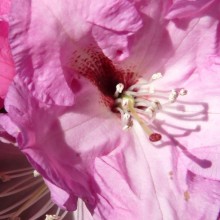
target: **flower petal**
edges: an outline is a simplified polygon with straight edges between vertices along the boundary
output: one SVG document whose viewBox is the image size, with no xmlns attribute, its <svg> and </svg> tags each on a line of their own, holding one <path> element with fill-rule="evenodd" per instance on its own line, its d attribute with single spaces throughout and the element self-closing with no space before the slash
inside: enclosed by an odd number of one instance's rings
<svg viewBox="0 0 220 220">
<path fill-rule="evenodd" d="M 77 197 L 75 197 L 71 198 L 69 194 L 60 188 L 53 184 L 49 181 L 45 179 L 44 180 L 45 183 L 49 189 L 51 193 L 51 197 L 52 201 L 56 204 L 61 208 L 69 210 L 74 210 L 78 207 L 76 205 L 77 201 Z"/>
<path fill-rule="evenodd" d="M 140 15 L 136 9 L 133 4 L 126 0 L 117 0 L 115 1 L 109 0 L 105 1 L 101 1 L 94 4 L 93 1 L 89 1 L 92 5 L 90 8 L 91 12 L 87 16 L 86 20 L 96 25 L 92 29 L 93 36 L 97 42 L 98 46 L 102 49 L 105 55 L 114 60 L 123 60 L 129 56 L 129 50 L 128 45 L 131 41 L 127 38 L 132 35 L 136 32 L 142 27 L 142 23 Z"/>
<path fill-rule="evenodd" d="M 171 7 L 170 8 L 167 15 L 166 16 L 167 19 L 185 18 L 186 17 L 196 16 L 197 14 L 203 10 L 204 10 L 210 6 L 216 0 L 192 0 L 175 0 Z"/>
<path fill-rule="evenodd" d="M 6 1 L 4 0 L 0 2 L 0 67 L 1 65 L 0 72 L 0 98 L 4 99 L 6 95 L 9 86 L 15 74 L 15 70 L 13 61 L 8 40 L 8 26 L 7 17 L 9 12 L 10 6 L 10 1 Z"/>
<path fill-rule="evenodd" d="M 9 10 L 10 12 L 11 0 L 1 0 L 0 5 L 0 17 L 4 16 L 8 16 Z"/>
<path fill-rule="evenodd" d="M 10 41 L 17 72 L 29 86 L 29 90 L 40 100 L 49 104 L 68 105 L 72 105 L 74 101 L 74 97 L 69 87 L 71 82 L 69 75 L 63 67 L 62 51 L 68 51 L 72 48 L 72 54 L 77 45 L 84 44 L 85 42 L 94 44 L 94 38 L 89 33 L 92 25 L 103 27 L 115 35 L 113 40 L 117 39 L 116 50 L 120 49 L 121 53 L 117 53 L 108 45 L 112 42 L 108 39 L 109 33 L 107 30 L 102 36 L 97 36 L 97 31 L 94 30 L 99 27 L 95 27 L 93 32 L 95 39 L 100 46 L 105 47 L 105 52 L 110 56 L 120 56 L 121 59 L 127 56 L 127 43 L 124 45 L 123 39 L 127 41 L 127 37 L 136 31 L 141 27 L 140 17 L 132 4 L 127 1 L 115 1 L 109 0 L 109 4 L 104 4 L 86 0 L 82 1 L 69 1 L 64 3 L 60 0 L 56 0 L 56 4 L 49 4 L 45 0 L 39 5 L 34 0 L 31 4 L 25 1 L 13 1 L 13 5 L 10 22 Z M 125 54 L 122 56 L 121 49 L 125 49 Z M 82 23 L 76 26 L 79 19 Z M 72 15 L 71 11 L 75 11 L 74 16 Z M 101 13 L 95 13 L 101 9 Z M 125 9 L 127 13 L 122 13 Z M 83 38 L 87 35 L 87 39 Z"/>
<path fill-rule="evenodd" d="M 48 180 L 53 184 L 67 192 L 71 196 L 77 196 L 83 198 L 90 205 L 90 209 L 95 206 L 96 200 L 93 191 L 94 184 L 91 176 L 93 171 L 93 163 L 95 158 L 100 155 L 105 155 L 113 149 L 120 145 L 126 146 L 129 140 L 128 133 L 124 133 L 121 129 L 120 120 L 103 104 L 100 105 L 100 97 L 96 87 L 91 85 L 88 81 L 83 79 L 79 80 L 80 86 L 80 90 L 76 94 L 77 101 L 73 107 L 50 107 L 38 102 L 29 92 L 24 83 L 17 77 L 15 79 L 16 82 L 10 87 L 5 106 L 10 116 L 20 129 L 21 133 L 18 137 L 18 141 L 21 149 L 28 157 L 32 165 Z"/>
<path fill-rule="evenodd" d="M 100 27 L 98 25 L 97 27 L 93 27 L 92 33 L 97 42 L 99 46 L 102 50 L 105 55 L 111 59 L 116 60 L 123 60 L 129 56 L 128 39 L 129 34 L 125 34 L 121 35 L 108 30 Z"/>
<path fill-rule="evenodd" d="M 184 154 L 182 153 L 180 157 L 180 162 L 184 164 L 187 168 L 187 169 L 196 174 L 200 176 L 214 180 L 220 180 L 220 175 L 218 171 L 220 164 L 219 159 L 220 151 L 219 146 L 214 147 L 210 146 L 209 147 L 197 148 L 188 151 L 193 155 L 194 155 L 200 159 L 202 161 L 204 161 L 203 164 L 199 165 L 200 164 L 194 162 L 188 157 Z"/>
<path fill-rule="evenodd" d="M 74 96 L 68 85 L 68 80 L 65 79 L 65 72 L 62 67 L 60 53 L 60 51 L 65 41 L 69 36 L 65 29 L 66 21 L 61 19 L 63 14 L 67 13 L 67 7 L 58 12 L 60 0 L 57 3 L 49 6 L 45 0 L 41 5 L 34 1 L 32 3 L 25 1 L 13 1 L 12 13 L 10 23 L 11 26 L 10 37 L 12 52 L 15 62 L 17 72 L 29 86 L 29 90 L 39 99 L 44 102 L 52 104 L 65 105 L 72 105 L 74 101 Z M 68 5 L 72 5 L 70 0 Z M 40 34 L 38 34 L 40 29 Z"/>
<path fill-rule="evenodd" d="M 170 21 L 166 20 L 164 16 L 166 11 L 164 8 L 167 8 L 161 3 L 152 3 L 143 10 L 144 14 L 142 14 L 143 20 L 143 28 L 138 33 L 133 36 L 133 41 L 129 58 L 123 63 L 134 67 L 139 74 L 148 79 L 155 73 L 160 72 L 164 75 L 169 74 L 166 83 L 171 83 L 179 77 L 180 84 L 183 78 L 189 76 L 199 67 L 199 71 L 209 62 L 215 62 L 209 57 L 218 55 L 219 51 L 219 23 L 220 17 L 218 12 L 219 2 L 215 1 L 214 7 L 210 7 L 198 17 L 192 18 L 188 18 Z"/>
<path fill-rule="evenodd" d="M 9 116 L 5 114 L 0 114 L 0 127 L 2 131 L 6 131 L 8 134 L 15 138 L 17 138 L 19 133 L 20 133 L 20 132 L 19 128 L 15 125 Z"/>
</svg>

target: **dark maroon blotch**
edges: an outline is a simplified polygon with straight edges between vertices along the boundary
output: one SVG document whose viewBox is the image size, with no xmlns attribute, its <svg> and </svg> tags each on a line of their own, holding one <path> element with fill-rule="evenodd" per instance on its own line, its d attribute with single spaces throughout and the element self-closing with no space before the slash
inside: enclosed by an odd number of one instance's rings
<svg viewBox="0 0 220 220">
<path fill-rule="evenodd" d="M 0 109 L 0 113 L 7 113 L 7 112 L 4 107 Z"/>
<path fill-rule="evenodd" d="M 123 83 L 126 89 L 134 83 L 136 79 L 136 75 L 132 72 L 127 70 L 126 71 L 116 67 L 110 59 L 106 57 L 103 53 L 99 51 L 99 52 L 96 51 L 91 49 L 86 51 L 86 58 L 82 58 L 82 56 L 77 56 L 74 61 L 73 66 L 79 65 L 77 69 L 77 72 L 81 75 L 88 79 L 98 88 L 102 95 L 105 102 L 111 106 L 114 102 L 114 94 L 116 90 L 116 85 L 120 83 Z"/>
</svg>

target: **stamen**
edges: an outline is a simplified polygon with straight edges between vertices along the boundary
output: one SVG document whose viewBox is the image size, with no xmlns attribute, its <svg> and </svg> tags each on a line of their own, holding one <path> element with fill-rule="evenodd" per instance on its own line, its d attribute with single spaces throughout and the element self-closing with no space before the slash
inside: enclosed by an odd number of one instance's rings
<svg viewBox="0 0 220 220">
<path fill-rule="evenodd" d="M 7 189 L 7 190 L 2 192 L 0 195 L 0 197 L 4 197 L 18 193 L 26 189 L 33 187 L 35 185 L 36 185 L 42 181 L 43 180 L 38 179 L 40 180 L 37 180 L 28 184 L 23 186 L 24 187 L 19 187 L 18 189 L 11 191 L 12 189 L 17 188 L 17 186 L 23 185 L 21 184 L 24 182 L 20 182 L 12 187 Z M 29 180 L 32 178 L 27 179 Z M 24 181 L 27 182 L 27 180 Z M 10 192 L 7 192 L 8 191 Z"/>
<path fill-rule="evenodd" d="M 123 125 L 123 129 L 127 129 L 133 125 L 131 118 L 131 116 L 139 123 L 145 132 L 149 137 L 149 140 L 153 142 L 158 141 L 161 139 L 161 135 L 154 133 L 143 121 L 139 116 L 135 109 L 137 107 L 147 107 L 146 111 L 147 113 L 151 107 L 151 113 L 153 116 L 153 112 L 160 108 L 159 102 L 157 101 L 152 102 L 148 101 L 146 101 L 146 99 L 141 98 L 133 99 L 137 97 L 139 97 L 134 94 L 142 95 L 142 93 L 140 92 L 127 91 L 123 94 L 122 94 L 120 99 L 117 99 L 117 104 L 120 103 L 120 107 L 116 107 L 116 109 L 120 112 L 122 120 Z M 116 89 L 116 93 L 118 91 L 117 87 Z M 131 93 L 132 94 L 134 95 L 132 97 Z"/>
<path fill-rule="evenodd" d="M 129 99 L 128 107 L 130 111 L 132 116 L 137 120 L 145 132 L 149 137 L 149 139 L 151 142 L 155 142 L 161 140 L 161 135 L 156 133 L 153 133 L 153 132 L 142 120 L 138 115 L 135 110 L 133 106 L 133 104 Z"/>
<path fill-rule="evenodd" d="M 16 178 L 22 176 L 28 175 L 31 172 L 29 171 L 33 169 L 29 168 L 21 168 L 23 169 L 19 169 L 7 171 L 0 173 L 0 178 L 2 182 L 6 182 L 14 178 Z M 10 175 L 10 174 L 14 174 L 15 175 Z M 28 172 L 25 172 L 26 171 Z"/>
<path fill-rule="evenodd" d="M 131 114 L 133 117 L 134 118 L 137 120 L 144 130 L 148 135 L 149 136 L 153 133 L 151 129 L 143 122 L 136 112 L 134 108 L 131 103 L 130 101 L 128 104 L 128 109 L 130 110 Z"/>
<path fill-rule="evenodd" d="M 160 73 L 156 73 L 152 75 L 151 80 L 156 80 L 162 78 L 162 74 Z"/>
<path fill-rule="evenodd" d="M 120 83 L 116 87 L 115 97 L 116 97 L 115 103 L 116 109 L 121 115 L 122 125 L 123 129 L 127 129 L 133 125 L 134 118 L 140 125 L 149 138 L 150 142 L 155 142 L 161 140 L 161 134 L 156 133 L 151 130 L 148 125 L 151 125 L 153 121 L 156 117 L 156 114 L 160 111 L 165 107 L 176 101 L 179 95 L 183 96 L 187 94 L 187 92 L 184 88 L 180 89 L 173 89 L 170 91 L 155 90 L 153 85 L 150 83 L 153 81 L 161 78 L 163 74 L 159 73 L 154 73 L 149 82 L 148 82 L 143 79 L 139 79 L 138 82 L 133 85 L 131 85 L 128 89 L 124 90 L 124 85 Z M 167 99 L 166 94 L 168 97 L 168 102 Z M 162 104 L 162 100 L 164 103 Z"/>
<path fill-rule="evenodd" d="M 0 177 L 4 183 L 5 180 L 6 181 L 19 177 L 20 177 L 26 176 L 32 174 L 33 171 L 25 171 L 27 172 L 22 172 L 15 174 L 9 176 L 8 174 L 10 173 L 7 172 L 3 174 L 2 173 Z"/>
<path fill-rule="evenodd" d="M 137 107 L 142 107 L 140 106 L 145 107 L 149 107 L 151 105 L 151 101 L 147 100 L 143 98 L 136 98 L 135 101 L 136 102 L 135 105 Z"/>
<path fill-rule="evenodd" d="M 114 95 L 116 97 L 118 97 L 122 92 L 124 88 L 124 85 L 121 83 L 120 83 L 116 85 L 116 91 Z"/>
<path fill-rule="evenodd" d="M 17 169 L 4 172 L 4 173 L 8 175 L 8 174 L 12 174 L 26 171 L 30 171 L 34 170 L 30 167 L 26 167 L 28 168 Z"/>
<path fill-rule="evenodd" d="M 128 112 L 124 112 L 121 108 L 117 107 L 116 110 L 120 112 L 121 116 L 122 126 L 123 130 L 125 130 L 132 126 L 133 125 L 131 117 L 129 113 Z"/>
<path fill-rule="evenodd" d="M 59 220 L 61 220 L 67 215 L 68 211 L 65 211 L 61 216 Z"/>
<path fill-rule="evenodd" d="M 38 211 L 37 212 L 37 213 L 30 218 L 31 220 L 34 219 L 32 220 L 38 219 L 46 213 L 54 206 L 55 206 L 53 202 L 51 200 L 47 201 L 47 203 Z"/>
<path fill-rule="evenodd" d="M 60 220 L 60 217 L 56 215 L 46 215 L 46 216 L 45 220 Z"/>
<path fill-rule="evenodd" d="M 33 178 L 31 177 L 25 177 L 27 178 L 22 178 L 24 179 L 20 181 L 11 187 L 10 187 L 6 189 L 0 193 L 0 198 L 2 195 L 3 194 L 7 192 L 10 192 L 11 190 L 16 188 L 24 183 L 29 181 L 29 180 Z"/>
<path fill-rule="evenodd" d="M 16 203 L 5 209 L 0 211 L 0 215 L 1 216 L 0 219 L 2 219 L 2 216 L 1 215 L 2 215 L 8 212 L 9 211 L 10 211 L 19 206 L 29 199 L 31 196 L 31 194 L 27 196 L 21 200 Z M 8 215 L 11 216 L 11 214 Z"/>
<path fill-rule="evenodd" d="M 55 215 L 59 215 L 60 211 L 60 210 L 59 206 L 58 208 Z"/>
<path fill-rule="evenodd" d="M 21 218 L 17 216 L 12 218 L 11 215 L 12 214 L 8 214 L 0 216 L 0 219 L 7 220 L 5 219 L 12 220 L 21 220 Z"/>
<path fill-rule="evenodd" d="M 49 193 L 48 189 L 47 189 L 46 185 L 43 185 L 40 187 L 31 194 L 31 198 L 26 202 L 17 210 L 13 216 L 16 215 L 14 216 L 19 216 L 22 212 L 31 206 L 39 200 L 48 193 Z"/>
<path fill-rule="evenodd" d="M 0 219 L 20 220 L 20 215 L 31 207 L 43 198 L 44 203 L 42 208 L 30 219 L 38 219 L 54 206 L 55 206 L 53 202 L 45 197 L 49 195 L 49 191 L 44 183 L 42 178 L 35 178 L 29 174 L 34 174 L 35 176 L 39 176 L 38 172 L 33 170 L 32 168 L 24 168 L 22 169 L 18 169 L 5 172 L 1 174 L 2 179 L 9 181 L 13 180 L 9 185 L 9 187 L 6 187 L 0 194 L 0 198 L 4 198 L 10 196 L 17 196 L 22 195 L 22 198 L 18 200 L 13 204 L 0 211 Z M 39 186 L 33 191 L 35 186 Z M 24 191 L 23 195 L 20 193 Z M 4 183 L 7 184 L 9 183 Z"/>
<path fill-rule="evenodd" d="M 131 115 L 127 112 L 123 114 L 123 121 L 124 127 L 123 125 L 123 130 L 125 130 L 132 126 L 133 125 L 131 117 Z"/>
<path fill-rule="evenodd" d="M 33 172 L 34 177 L 36 177 L 40 176 L 39 172 L 35 170 Z"/>
<path fill-rule="evenodd" d="M 169 101 L 172 103 L 174 103 L 176 100 L 178 96 L 178 92 L 176 90 L 172 90 L 169 96 Z"/>
<path fill-rule="evenodd" d="M 62 215 L 60 216 L 56 214 L 54 215 L 46 215 L 46 216 L 45 220 L 61 220 L 67 215 L 68 211 L 64 211 Z"/>
<path fill-rule="evenodd" d="M 181 88 L 179 94 L 182 96 L 187 95 L 188 91 L 187 90 L 182 88 L 182 90 Z"/>
<path fill-rule="evenodd" d="M 7 175 L 3 173 L 4 174 L 0 174 L 0 179 L 2 182 L 6 182 L 10 180 L 11 180 L 9 175 Z"/>
</svg>

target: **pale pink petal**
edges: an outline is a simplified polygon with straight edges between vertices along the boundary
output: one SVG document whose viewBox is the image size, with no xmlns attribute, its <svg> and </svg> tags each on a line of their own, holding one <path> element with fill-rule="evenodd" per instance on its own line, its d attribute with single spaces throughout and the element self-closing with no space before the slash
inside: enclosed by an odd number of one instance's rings
<svg viewBox="0 0 220 220">
<path fill-rule="evenodd" d="M 102 50 L 105 55 L 114 60 L 122 60 L 128 57 L 129 56 L 128 39 L 128 35 L 126 34 L 121 35 L 116 33 L 113 33 L 107 29 L 104 29 L 98 26 L 95 27 L 94 26 L 92 32 L 94 37 L 98 43 L 99 46 Z"/>
<path fill-rule="evenodd" d="M 11 24 L 10 38 L 12 51 L 15 62 L 17 72 L 24 80 L 29 87 L 30 92 L 36 97 L 42 101 L 50 104 L 67 105 L 72 105 L 74 101 L 74 96 L 65 79 L 65 72 L 62 67 L 60 53 L 61 48 L 65 41 L 69 36 L 64 27 L 65 23 L 61 18 L 63 14 L 67 14 L 70 8 L 59 8 L 58 0 L 57 4 L 53 4 L 54 7 L 51 10 L 52 4 L 48 5 L 46 1 L 39 4 L 36 2 L 19 1 L 21 2 L 13 1 L 13 3 L 10 26 Z M 68 45 L 71 45 L 71 40 Z M 30 19 L 32 22 L 28 23 Z M 65 4 L 69 6 L 71 4 Z"/>
<path fill-rule="evenodd" d="M 185 198 L 185 204 L 181 204 L 179 202 L 180 207 L 183 205 L 184 207 L 182 214 L 185 217 L 182 219 L 190 219 L 193 215 L 193 218 L 198 219 L 212 219 L 214 220 L 219 218 L 217 218 L 219 211 L 219 201 L 220 197 L 219 190 L 219 181 L 215 181 L 196 175 L 193 173 L 189 171 L 187 171 L 186 176 L 181 180 L 187 183 L 187 188 L 185 188 L 184 196 Z"/>
<path fill-rule="evenodd" d="M 21 131 L 18 140 L 21 150 L 26 154 L 34 167 L 47 179 L 57 186 L 66 191 L 69 195 L 83 198 L 92 209 L 96 203 L 95 191 L 99 189 L 94 182 L 91 175 L 93 168 L 93 164 L 95 157 L 106 154 L 121 144 L 124 148 L 128 144 L 129 140 L 128 133 L 122 132 L 120 122 L 111 111 L 107 110 L 107 108 L 104 104 L 100 106 L 100 98 L 96 88 L 84 80 L 80 80 L 81 88 L 76 95 L 78 102 L 72 107 L 57 107 L 50 108 L 38 102 L 31 95 L 22 83 L 16 77 L 16 82 L 9 90 L 5 105 L 9 115 L 18 124 Z M 72 210 L 75 206 L 72 203 Z"/>
<path fill-rule="evenodd" d="M 74 103 L 74 97 L 69 86 L 71 82 L 69 75 L 63 67 L 61 51 L 73 53 L 76 48 L 77 44 L 94 43 L 94 39 L 90 33 L 92 25 L 97 25 L 104 28 L 108 28 L 119 39 L 116 45 L 121 49 L 125 49 L 125 58 L 127 47 L 122 40 L 133 33 L 141 27 L 141 22 L 138 14 L 133 5 L 127 1 L 114 1 L 110 0 L 108 4 L 104 4 L 86 0 L 82 1 L 69 1 L 64 4 L 62 0 L 58 0 L 53 5 L 44 0 L 40 5 L 35 2 L 30 3 L 26 1 L 13 1 L 13 5 L 10 22 L 11 28 L 10 35 L 10 39 L 12 51 L 15 62 L 17 72 L 23 79 L 29 87 L 30 92 L 41 101 L 51 104 L 70 105 Z M 119 55 L 123 59 L 122 53 L 116 53 L 108 46 L 109 42 L 99 44 L 111 50 L 107 53 L 112 56 Z M 103 34 L 103 37 L 108 39 L 108 35 Z M 97 37 L 97 43 L 102 40 Z M 101 9 L 102 13 L 96 14 Z M 78 20 L 80 20 L 80 25 L 75 25 L 79 23 Z M 86 35 L 87 39 L 83 40 Z M 108 9 L 112 8 L 112 12 Z"/>
<path fill-rule="evenodd" d="M 1 0 L 0 3 L 0 18 L 3 16 L 7 16 L 10 10 L 11 2 L 11 0 Z"/>
<path fill-rule="evenodd" d="M 34 4 L 32 9 L 36 10 L 33 14 L 43 18 L 42 12 L 50 9 L 62 25 L 61 37 L 57 35 L 57 23 L 49 16 L 45 26 L 45 37 L 49 34 L 56 36 L 55 50 L 50 48 L 51 44 L 49 40 L 42 39 L 41 47 L 48 49 L 51 57 L 46 64 L 42 64 L 44 70 L 52 61 L 57 63 L 60 73 L 64 74 L 75 95 L 75 105 L 70 107 L 49 106 L 39 101 L 34 89 L 33 83 L 43 85 L 39 74 L 34 83 L 33 78 L 26 80 L 19 75 L 9 90 L 5 104 L 9 117 L 19 128 L 21 132 L 17 138 L 20 148 L 27 156 L 33 165 L 55 188 L 53 196 L 56 202 L 62 206 L 72 209 L 76 208 L 75 197 L 80 197 L 84 200 L 96 219 L 180 219 L 184 216 L 185 220 L 195 217 L 199 219 L 215 219 L 219 211 L 218 196 L 219 183 L 210 180 L 218 165 L 216 157 L 219 153 L 219 147 L 213 154 L 211 146 L 216 146 L 220 141 L 218 133 L 219 118 L 218 106 L 219 94 L 219 74 L 218 55 L 219 42 L 218 35 L 219 18 L 207 16 L 208 13 L 217 15 L 217 11 L 214 7 L 209 9 L 199 18 L 171 21 L 163 20 L 169 4 L 155 1 L 147 5 L 142 1 L 137 4 L 142 14 L 144 27 L 137 34 L 132 36 L 134 42 L 129 58 L 119 64 L 124 67 L 129 66 L 139 76 L 149 78 L 154 73 L 159 71 L 166 75 L 155 85 L 160 90 L 186 87 L 189 94 L 181 99 L 169 109 L 163 108 L 152 124 L 153 129 L 161 133 L 163 137 L 162 141 L 157 146 L 150 143 L 140 125 L 135 121 L 132 129 L 128 132 L 122 131 L 119 115 L 112 112 L 109 104 L 105 102 L 109 96 L 113 96 L 118 79 L 112 63 L 110 67 L 106 64 L 108 60 L 102 57 L 104 62 L 100 64 L 93 53 L 94 60 L 89 60 L 89 48 L 85 53 L 78 51 L 81 58 L 69 60 L 76 57 L 70 53 L 83 45 L 70 42 L 66 34 L 73 31 L 66 20 L 70 16 L 64 16 L 64 11 L 60 12 L 58 7 L 52 7 L 45 5 Z M 114 24 L 114 18 L 112 24 L 109 20 L 109 26 L 100 23 L 99 27 L 93 26 L 93 35 L 102 46 L 103 51 L 109 55 L 118 49 L 127 47 L 127 35 L 112 34 L 112 39 L 107 39 Z M 38 64 L 41 50 L 34 43 L 35 36 L 30 36 L 28 49 L 31 54 L 25 52 L 22 59 L 29 58 Z M 53 76 L 57 79 L 55 86 L 59 86 L 65 79 Z M 41 26 L 35 21 L 30 33 L 36 33 L 35 27 Z M 26 62 L 19 70 L 30 70 Z M 61 202 L 57 196 L 57 190 L 63 192 Z M 195 172 L 195 182 L 189 174 L 189 170 Z M 112 51 L 103 49 L 109 45 L 113 45 Z M 206 187 L 210 183 L 214 188 L 214 192 Z M 70 68 L 81 74 L 78 78 Z M 92 36 L 88 35 L 84 41 L 90 41 Z M 204 167 L 207 161 L 213 166 Z M 203 152 L 199 151 L 198 147 L 205 147 Z M 131 32 L 138 30 L 131 25 Z M 54 54 L 62 55 L 61 61 Z M 126 29 L 126 25 L 119 26 L 119 32 L 121 27 Z M 122 74 L 121 80 L 128 75 Z M 67 31 L 63 31 L 62 27 L 67 27 Z M 215 180 L 219 177 L 214 173 Z M 212 63 L 210 70 L 208 62 Z M 39 68 L 36 64 L 34 71 Z M 25 7 L 29 4 L 24 1 Z M 72 202 L 68 203 L 69 197 Z M 101 32 L 103 26 L 105 31 Z M 209 192 L 211 196 L 207 199 Z"/>
<path fill-rule="evenodd" d="M 17 138 L 19 133 L 20 133 L 20 131 L 18 127 L 17 127 L 15 123 L 13 123 L 13 122 L 9 116 L 5 114 L 0 114 L 0 129 L 1 131 L 5 131 L 10 135 L 15 138 Z"/>
<path fill-rule="evenodd" d="M 1 0 L 0 5 L 0 98 L 4 99 L 6 95 L 9 86 L 15 74 L 14 64 L 13 61 L 8 40 L 8 25 L 7 18 L 10 8 L 10 1 Z"/>
<path fill-rule="evenodd" d="M 220 151 L 219 146 L 214 147 L 211 146 L 207 147 L 196 148 L 188 151 L 190 154 L 196 157 L 200 160 L 201 160 L 201 164 L 196 163 L 191 159 L 184 154 L 182 153 L 179 159 L 180 159 L 180 163 L 183 163 L 187 168 L 187 169 L 196 174 L 203 177 L 215 180 L 220 180 L 219 168 L 220 164 L 219 159 Z"/>
<path fill-rule="evenodd" d="M 192 216 L 196 216 L 197 219 L 215 219 L 219 208 L 218 204 L 219 198 L 219 182 L 214 183 L 208 179 L 201 182 L 195 181 L 190 183 L 186 181 L 187 176 L 183 174 L 183 178 L 176 181 L 175 167 L 173 163 L 174 152 L 171 146 L 167 146 L 163 148 L 155 148 L 148 144 L 142 130 L 135 125 L 135 130 L 134 135 L 135 145 L 130 144 L 127 148 L 120 149 L 116 149 L 106 156 L 96 159 L 95 168 L 95 178 L 101 190 L 98 194 L 100 202 L 97 206 L 94 217 L 102 219 L 106 216 L 106 219 L 123 219 L 125 218 L 131 220 L 135 218 L 140 219 L 151 219 L 155 218 L 162 219 L 183 219 L 188 219 Z M 207 188 L 208 183 L 215 185 L 215 188 Z M 188 189 L 190 198 L 187 198 L 185 194 Z M 205 186 L 198 191 L 198 189 L 203 185 Z M 182 180 L 182 185 L 177 183 Z M 208 211 L 206 207 L 210 208 Z M 209 198 L 206 197 L 210 194 Z M 195 178 L 199 178 L 197 175 Z"/>
<path fill-rule="evenodd" d="M 176 18 L 180 19 L 186 17 L 194 16 L 198 15 L 198 13 L 207 8 L 214 2 L 216 1 L 214 0 L 175 0 L 174 1 L 168 12 L 168 13 L 166 16 L 167 19 L 176 19 Z"/>
<path fill-rule="evenodd" d="M 51 193 L 51 197 L 52 201 L 56 204 L 61 208 L 69 210 L 75 210 L 77 208 L 76 205 L 77 197 L 70 198 L 70 195 L 66 192 L 60 188 L 53 184 L 49 181 L 45 179 L 44 180 L 44 181 L 49 189 Z"/>
<path fill-rule="evenodd" d="M 137 10 L 133 4 L 126 0 L 117 0 L 115 1 L 109 0 L 105 1 L 101 1 L 97 2 L 90 1 L 90 9 L 91 11 L 86 18 L 86 20 L 96 25 L 92 29 L 92 33 L 98 45 L 103 51 L 105 55 L 112 59 L 117 60 L 123 60 L 129 56 L 129 47 L 128 45 L 131 41 L 127 38 L 132 35 L 136 32 L 142 27 L 142 23 L 140 15 Z"/>
<path fill-rule="evenodd" d="M 141 23 L 140 16 L 137 10 L 135 9 L 134 4 L 131 4 L 130 1 L 124 0 L 106 0 L 105 2 L 101 1 L 95 3 L 94 5 L 95 2 L 91 0 L 90 1 L 86 0 L 88 1 L 90 7 L 88 7 L 89 12 L 87 16 L 86 15 L 87 21 L 88 21 L 97 25 L 105 28 L 111 30 L 119 32 L 123 32 L 125 31 L 133 33 L 137 31 L 141 26 Z"/>
<path fill-rule="evenodd" d="M 166 82 L 171 83 L 179 78 L 179 81 L 193 73 L 198 67 L 202 68 L 210 62 L 210 56 L 219 56 L 219 21 L 220 17 L 218 11 L 219 3 L 217 0 L 213 6 L 214 7 L 208 7 L 206 11 L 198 18 L 188 18 L 171 21 L 166 21 L 164 18 L 166 10 L 165 10 L 162 3 L 151 3 L 151 7 L 147 7 L 143 11 L 146 15 L 143 23 L 144 27 L 134 36 L 130 54 L 130 56 L 127 60 L 126 64 L 134 67 L 138 73 L 148 78 L 155 72 L 160 72 L 163 74 L 169 74 Z M 213 14 L 217 16 L 205 16 L 208 14 Z"/>
<path fill-rule="evenodd" d="M 156 126 L 161 132 L 166 134 L 163 136 L 168 136 L 168 140 L 164 137 L 164 142 L 168 141 L 174 142 L 174 145 L 180 145 L 180 147 L 193 148 L 204 146 L 214 146 L 220 141 L 217 127 L 219 123 L 219 106 L 218 102 L 220 91 L 218 87 L 220 66 L 218 61 L 219 55 L 219 20 L 220 18 L 218 12 L 219 2 L 216 1 L 214 6 L 209 8 L 198 18 L 177 20 L 173 22 L 162 23 L 157 20 L 163 15 L 162 6 L 156 8 L 153 2 L 151 14 L 147 9 L 145 13 L 151 16 L 152 20 L 146 20 L 145 26 L 149 26 L 148 34 L 141 33 L 135 38 L 136 46 L 132 47 L 133 55 L 127 60 L 126 64 L 132 64 L 144 77 L 149 78 L 153 73 L 160 72 L 165 76 L 155 83 L 155 89 L 166 91 L 177 88 L 184 88 L 188 90 L 188 95 L 180 98 L 180 103 L 173 106 L 173 110 L 165 109 L 161 113 L 157 118 L 159 120 Z M 207 13 L 217 15 L 216 17 L 206 16 Z"/>
</svg>

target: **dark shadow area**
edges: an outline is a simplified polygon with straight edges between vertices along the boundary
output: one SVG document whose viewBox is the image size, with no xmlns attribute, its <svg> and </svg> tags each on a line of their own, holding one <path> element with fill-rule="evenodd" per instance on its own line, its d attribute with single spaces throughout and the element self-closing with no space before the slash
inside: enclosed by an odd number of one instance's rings
<svg viewBox="0 0 220 220">
<path fill-rule="evenodd" d="M 160 147 L 174 146 L 178 147 L 181 151 L 186 156 L 196 163 L 201 167 L 205 169 L 211 167 L 212 165 L 211 161 L 205 159 L 201 159 L 197 157 L 188 151 L 188 149 L 178 141 L 179 136 L 180 137 L 186 137 L 190 135 L 193 135 L 193 133 L 198 132 L 202 129 L 201 128 L 199 124 L 200 121 L 208 121 L 208 104 L 203 102 L 190 103 L 186 102 L 179 102 L 178 100 L 178 106 L 176 107 L 183 110 L 184 105 L 188 105 L 195 106 L 195 109 L 199 106 L 201 110 L 189 114 L 183 115 L 188 112 L 180 111 L 179 115 L 178 113 L 169 113 L 170 116 L 181 121 L 188 121 L 195 122 L 195 128 L 193 129 L 182 128 L 176 124 L 169 123 L 157 120 L 154 120 L 153 125 L 153 129 L 155 130 L 163 136 L 165 136 L 169 139 L 167 141 L 163 141 L 163 139 L 162 139 L 160 144 L 159 144 L 154 147 L 162 148 Z M 169 127 L 173 128 L 178 130 L 177 134 L 173 133 L 169 133 Z"/>
</svg>

